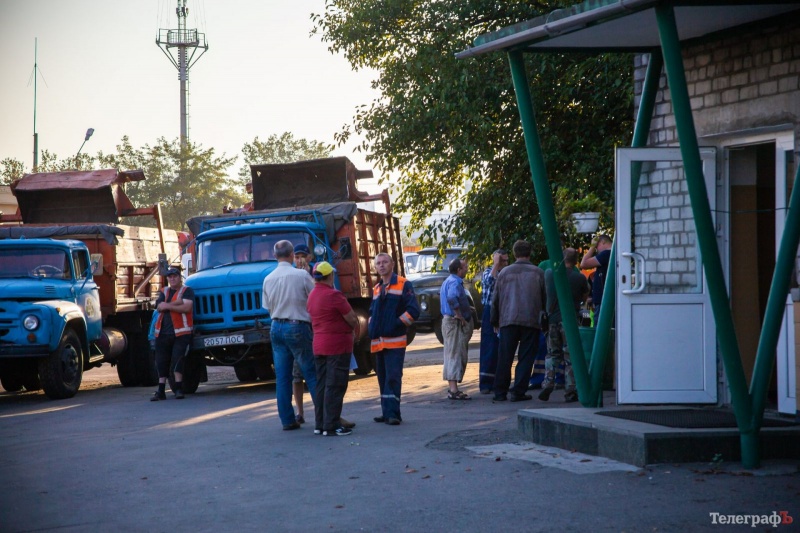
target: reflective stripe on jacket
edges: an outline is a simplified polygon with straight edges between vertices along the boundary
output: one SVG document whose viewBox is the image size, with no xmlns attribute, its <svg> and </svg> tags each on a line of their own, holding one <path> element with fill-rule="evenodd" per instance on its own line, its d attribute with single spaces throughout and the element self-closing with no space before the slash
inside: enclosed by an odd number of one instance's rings
<svg viewBox="0 0 800 533">
<path fill-rule="evenodd" d="M 193 329 L 193 313 L 181 313 L 170 311 L 170 315 L 172 320 L 175 335 L 179 336 L 191 334 Z M 155 333 L 156 337 L 160 334 L 161 324 L 164 314 L 159 312 L 155 327 Z M 173 296 L 173 300 L 181 300 L 187 286 L 182 286 Z M 165 301 L 170 303 L 169 294 L 169 287 L 164 288 Z"/>
<path fill-rule="evenodd" d="M 369 336 L 371 340 L 371 352 L 378 352 L 385 349 L 405 348 L 407 344 L 407 329 L 419 316 L 419 307 L 411 283 L 394 272 L 388 286 L 380 282 L 373 287 L 373 298 L 370 309 Z"/>
</svg>

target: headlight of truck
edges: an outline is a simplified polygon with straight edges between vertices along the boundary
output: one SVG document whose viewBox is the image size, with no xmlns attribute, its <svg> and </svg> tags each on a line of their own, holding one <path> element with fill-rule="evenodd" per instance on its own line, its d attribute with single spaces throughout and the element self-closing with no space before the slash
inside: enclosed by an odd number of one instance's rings
<svg viewBox="0 0 800 533">
<path fill-rule="evenodd" d="M 314 248 L 314 252 L 317 257 L 322 257 L 325 253 L 326 249 L 324 245 L 320 244 L 316 244 Z"/>
<path fill-rule="evenodd" d="M 24 328 L 29 331 L 33 331 L 37 329 L 40 323 L 38 318 L 34 315 L 28 315 L 23 318 L 22 324 Z"/>
<path fill-rule="evenodd" d="M 428 307 L 428 304 L 426 300 L 424 300 L 420 302 L 420 307 L 422 311 L 427 311 Z"/>
</svg>

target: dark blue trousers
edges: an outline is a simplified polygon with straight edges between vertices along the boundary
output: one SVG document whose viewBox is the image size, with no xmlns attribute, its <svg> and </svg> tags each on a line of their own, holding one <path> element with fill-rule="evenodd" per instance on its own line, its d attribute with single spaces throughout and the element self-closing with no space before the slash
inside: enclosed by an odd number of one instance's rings
<svg viewBox="0 0 800 533">
<path fill-rule="evenodd" d="M 405 348 L 395 348 L 393 349 L 386 349 L 376 353 L 376 375 L 378 380 L 381 402 L 382 416 L 387 419 L 390 418 L 402 419 L 400 412 L 400 404 L 404 361 L 405 355 Z"/>
<path fill-rule="evenodd" d="M 480 351 L 479 374 L 479 390 L 493 392 L 497 365 L 499 339 L 490 322 L 491 308 L 491 304 L 486 304 L 483 309 L 481 329 Z"/>
</svg>

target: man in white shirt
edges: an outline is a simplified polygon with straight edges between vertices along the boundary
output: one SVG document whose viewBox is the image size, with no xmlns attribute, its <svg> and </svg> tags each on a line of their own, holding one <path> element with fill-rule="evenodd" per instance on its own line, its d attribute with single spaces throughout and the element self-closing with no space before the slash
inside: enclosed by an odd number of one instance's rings
<svg viewBox="0 0 800 533">
<path fill-rule="evenodd" d="M 294 248 L 289 240 L 281 240 L 274 245 L 274 255 L 278 262 L 277 268 L 264 279 L 262 290 L 262 306 L 269 311 L 272 322 L 270 332 L 276 378 L 276 395 L 279 416 L 284 430 L 292 430 L 300 428 L 292 404 L 292 370 L 295 359 L 299 362 L 313 402 L 316 404 L 316 374 L 312 346 L 312 333 L 310 317 L 306 308 L 308 296 L 314 288 L 313 280 L 304 270 L 293 268 Z"/>
</svg>

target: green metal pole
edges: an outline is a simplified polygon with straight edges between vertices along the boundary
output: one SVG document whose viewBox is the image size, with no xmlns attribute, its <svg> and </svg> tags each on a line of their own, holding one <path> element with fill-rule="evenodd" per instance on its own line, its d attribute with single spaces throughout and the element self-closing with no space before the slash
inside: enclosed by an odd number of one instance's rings
<svg viewBox="0 0 800 533">
<path fill-rule="evenodd" d="M 759 462 L 758 443 L 758 432 L 752 425 L 751 407 L 745 376 L 736 338 L 722 266 L 716 241 L 712 217 L 702 170 L 702 166 L 688 93 L 678 33 L 672 6 L 660 4 L 655 7 L 661 43 L 663 52 L 687 183 L 701 256 L 717 330 L 717 337 L 731 393 L 734 410 L 740 433 L 742 462 L 746 468 L 756 468 Z"/>
<path fill-rule="evenodd" d="M 603 371 L 608 355 L 610 344 L 612 320 L 615 313 L 616 293 L 616 238 L 611 253 L 601 305 L 600 318 L 598 322 L 589 370 L 591 382 L 592 397 L 598 398 L 598 402 L 602 402 L 602 385 Z M 651 121 L 655 104 L 663 62 L 660 50 L 651 54 L 646 73 L 632 141 L 632 148 L 646 147 L 650 130 Z M 635 162 L 632 167 L 631 206 L 632 211 L 640 180 L 642 162 Z M 607 280 L 614 280 L 611 284 Z"/>
<path fill-rule="evenodd" d="M 554 258 L 562 258 L 562 252 L 551 192 L 548 183 L 543 153 L 541 147 L 536 120 L 522 53 L 518 51 L 508 51 L 508 57 L 520 115 L 534 188 L 549 257 Z M 587 365 L 582 347 L 575 312 L 562 312 L 562 322 L 570 349 L 571 359 L 579 397 L 582 403 L 590 399 L 589 377 L 587 371 Z M 558 301 L 561 309 L 572 309 L 571 294 L 564 265 L 560 260 L 554 270 L 554 279 Z"/>
<path fill-rule="evenodd" d="M 788 291 L 796 253 L 800 239 L 800 170 L 799 166 L 795 177 L 775 268 L 759 341 L 750 390 L 750 394 L 753 407 L 753 426 L 759 430 L 762 424 L 767 392 L 774 364 L 777 344 L 785 309 L 786 296 Z"/>
</svg>

